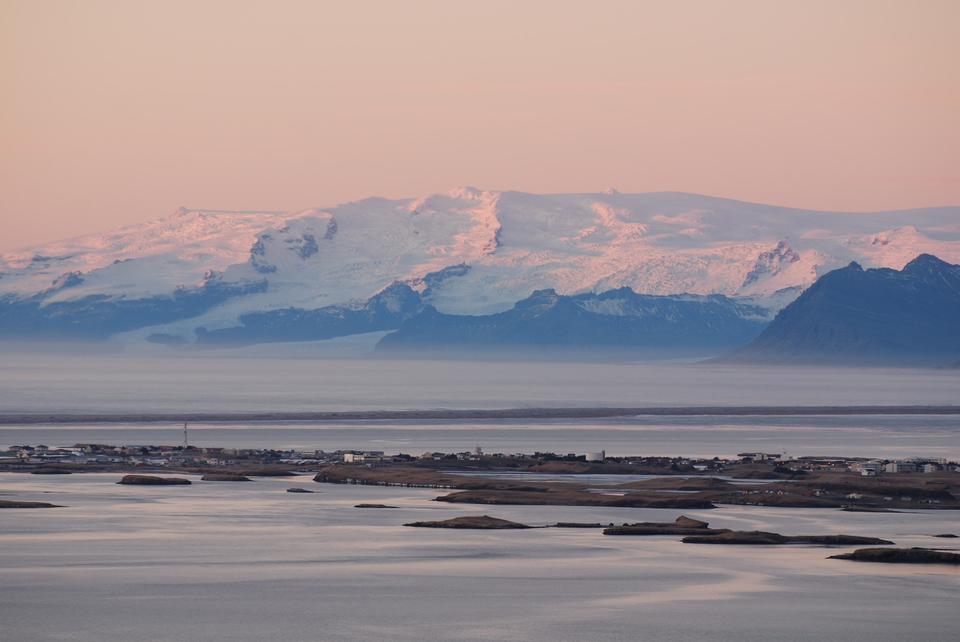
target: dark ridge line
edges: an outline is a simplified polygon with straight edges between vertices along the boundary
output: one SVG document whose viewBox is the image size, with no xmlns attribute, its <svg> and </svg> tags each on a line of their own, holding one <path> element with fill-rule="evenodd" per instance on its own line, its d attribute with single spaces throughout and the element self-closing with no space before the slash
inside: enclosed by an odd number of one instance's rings
<svg viewBox="0 0 960 642">
<path fill-rule="evenodd" d="M 396 420 L 530 419 L 570 419 L 609 418 L 635 416 L 802 416 L 825 415 L 960 415 L 960 405 L 884 406 L 710 406 L 688 407 L 589 407 L 557 408 L 472 409 L 293 412 L 229 413 L 202 413 L 196 412 L 174 413 L 82 414 L 50 413 L 16 413 L 0 414 L 0 425 L 31 425 L 54 424 L 194 422 L 204 423 L 247 422 Z"/>
</svg>

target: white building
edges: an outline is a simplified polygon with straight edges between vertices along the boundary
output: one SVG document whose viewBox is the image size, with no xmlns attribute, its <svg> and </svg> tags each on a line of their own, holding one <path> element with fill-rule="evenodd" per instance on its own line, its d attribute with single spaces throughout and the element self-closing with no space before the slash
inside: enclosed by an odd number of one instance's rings
<svg viewBox="0 0 960 642">
<path fill-rule="evenodd" d="M 874 476 L 882 472 L 884 472 L 886 467 L 883 461 L 877 460 L 862 462 L 857 463 L 852 466 L 853 469 L 859 471 L 862 476 Z"/>
<path fill-rule="evenodd" d="M 915 463 L 906 461 L 889 462 L 885 467 L 885 472 L 890 473 L 909 473 L 918 471 Z"/>
<path fill-rule="evenodd" d="M 353 452 L 347 452 L 343 453 L 343 459 L 344 463 L 360 463 L 379 462 L 383 460 L 384 456 L 384 451 L 365 451 L 361 453 Z"/>
</svg>

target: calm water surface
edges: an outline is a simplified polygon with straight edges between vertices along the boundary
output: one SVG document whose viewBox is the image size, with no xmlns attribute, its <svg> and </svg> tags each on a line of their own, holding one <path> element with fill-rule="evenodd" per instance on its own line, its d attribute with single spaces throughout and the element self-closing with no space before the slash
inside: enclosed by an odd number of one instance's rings
<svg viewBox="0 0 960 642">
<path fill-rule="evenodd" d="M 588 507 L 452 506 L 431 501 L 436 491 L 320 485 L 305 479 L 262 479 L 246 484 L 195 482 L 191 487 L 117 487 L 113 473 L 50 478 L 0 473 L 2 496 L 51 501 L 66 508 L 1 512 L 0 517 L 0 615 L 5 640 L 175 641 L 334 640 L 852 640 L 953 639 L 960 571 L 946 567 L 893 567 L 825 559 L 843 548 L 687 546 L 671 537 L 606 537 L 590 529 L 552 529 L 506 532 L 423 530 L 402 527 L 403 522 L 485 513 L 528 523 L 672 520 L 677 511 Z M 726 507 L 688 514 L 722 527 L 771 530 L 794 534 L 851 533 L 889 538 L 904 546 L 950 546 L 930 535 L 959 528 L 956 513 L 862 514 L 825 510 Z M 387 510 L 354 509 L 357 502 L 384 502 L 399 508 Z M 318 491 L 310 496 L 284 493 L 294 483 Z"/>
<path fill-rule="evenodd" d="M 960 370 L 920 370 L 777 368 L 653 364 L 527 363 L 230 357 L 216 352 L 175 356 L 0 354 L 0 412 L 118 413 L 196 411 L 211 412 L 527 407 L 540 406 L 770 405 L 811 405 L 960 404 Z M 319 449 L 366 448 L 390 452 L 461 451 L 480 445 L 489 452 L 584 452 L 605 449 L 612 454 L 657 454 L 724 457 L 748 450 L 766 450 L 800 455 L 937 456 L 960 458 L 960 417 L 856 417 L 754 417 L 628 418 L 597 421 L 383 422 L 239 424 L 191 424 L 191 444 L 209 446 Z M 68 445 L 79 442 L 156 444 L 181 442 L 178 425 L 0 426 L 0 444 L 37 443 Z"/>
<path fill-rule="evenodd" d="M 161 412 L 194 411 L 217 412 L 573 406 L 788 405 L 956 404 L 960 398 L 960 370 L 828 369 L 784 366 L 772 368 L 695 365 L 366 360 L 233 358 L 205 352 L 200 356 L 160 357 L 0 354 L 0 412 Z"/>
</svg>

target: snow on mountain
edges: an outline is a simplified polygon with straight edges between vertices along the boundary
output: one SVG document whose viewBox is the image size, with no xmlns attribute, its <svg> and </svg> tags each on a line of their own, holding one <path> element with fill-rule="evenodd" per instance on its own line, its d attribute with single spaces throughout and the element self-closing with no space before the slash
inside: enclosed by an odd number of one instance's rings
<svg viewBox="0 0 960 642">
<path fill-rule="evenodd" d="M 0 298 L 43 297 L 41 305 L 88 300 L 92 296 L 126 300 L 169 295 L 178 288 L 196 288 L 208 282 L 263 285 L 218 303 L 197 317 L 171 322 L 163 328 L 175 332 L 232 327 L 243 313 L 293 307 L 311 309 L 332 305 L 359 305 L 397 280 L 406 283 L 444 314 L 486 314 L 506 310 L 536 290 L 553 289 L 562 294 L 598 292 L 625 286 L 644 294 L 725 294 L 780 308 L 826 272 L 855 260 L 866 267 L 900 267 L 922 252 L 960 263 L 960 206 L 875 213 L 836 213 L 799 210 L 681 193 L 622 194 L 618 192 L 541 195 L 464 188 L 415 199 L 373 198 L 334 207 L 296 212 L 233 212 L 182 209 L 168 217 L 108 233 L 43 245 L 0 256 Z"/>
<path fill-rule="evenodd" d="M 130 225 L 107 234 L 85 236 L 28 248 L 0 256 L 0 294 L 30 295 L 55 287 L 60 291 L 49 297 L 47 301 L 76 299 L 93 294 L 132 298 L 169 294 L 177 287 L 201 284 L 207 275 L 224 270 L 231 265 L 245 261 L 258 235 L 266 229 L 281 225 L 288 215 L 277 212 L 235 212 L 181 208 L 170 216 L 138 225 Z"/>
</svg>

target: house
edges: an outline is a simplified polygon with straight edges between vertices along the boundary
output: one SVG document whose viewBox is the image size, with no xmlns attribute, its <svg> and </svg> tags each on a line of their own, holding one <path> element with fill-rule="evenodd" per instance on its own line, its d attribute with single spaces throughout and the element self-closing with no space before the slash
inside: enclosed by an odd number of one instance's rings
<svg viewBox="0 0 960 642">
<path fill-rule="evenodd" d="M 915 463 L 907 461 L 897 461 L 886 464 L 885 468 L 885 472 L 890 473 L 911 473 L 917 471 L 917 466 Z"/>
<path fill-rule="evenodd" d="M 744 463 L 761 462 L 771 461 L 780 459 L 781 455 L 779 454 L 773 454 L 757 452 L 751 452 L 749 453 L 740 453 L 736 456 Z"/>
<path fill-rule="evenodd" d="M 382 461 L 384 457 L 384 451 L 370 451 L 358 452 L 352 451 L 343 453 L 343 463 L 378 463 Z"/>
<path fill-rule="evenodd" d="M 886 466 L 884 462 L 879 460 L 871 460 L 873 461 L 859 462 L 856 463 L 851 466 L 852 471 L 859 471 L 862 476 L 875 476 L 884 471 Z"/>
</svg>

